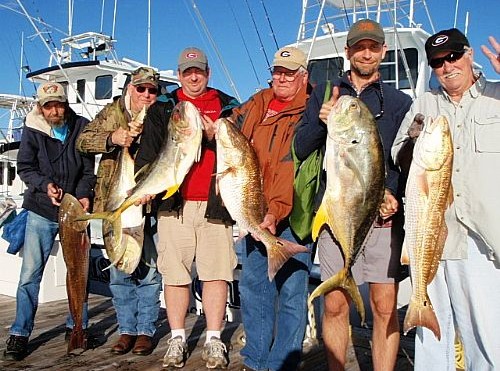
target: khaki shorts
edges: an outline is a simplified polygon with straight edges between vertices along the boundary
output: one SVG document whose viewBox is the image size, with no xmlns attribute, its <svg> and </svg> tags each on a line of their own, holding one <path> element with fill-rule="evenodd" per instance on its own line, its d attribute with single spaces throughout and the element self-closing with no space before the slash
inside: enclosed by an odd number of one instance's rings
<svg viewBox="0 0 500 371">
<path fill-rule="evenodd" d="M 352 273 L 357 284 L 360 285 L 365 282 L 374 283 L 394 283 L 399 282 L 405 278 L 404 270 L 400 263 L 401 249 L 403 238 L 403 232 L 400 223 L 393 223 L 392 227 L 381 227 L 373 228 L 368 238 L 364 249 L 352 268 Z M 321 278 L 323 282 L 343 268 L 344 264 L 344 259 L 339 246 L 328 228 L 325 228 L 319 237 L 318 244 Z"/>
<path fill-rule="evenodd" d="M 196 271 L 201 281 L 208 281 L 219 280 L 232 281 L 234 270 L 237 264 L 237 259 L 233 244 L 232 226 L 228 226 L 221 222 L 205 219 L 206 201 L 185 201 L 182 213 L 159 211 L 158 216 L 158 234 L 159 238 L 157 246 L 158 254 L 157 266 L 159 271 L 162 275 L 163 283 L 169 285 L 186 285 L 192 282 L 191 270 L 193 261 L 196 261 Z"/>
</svg>

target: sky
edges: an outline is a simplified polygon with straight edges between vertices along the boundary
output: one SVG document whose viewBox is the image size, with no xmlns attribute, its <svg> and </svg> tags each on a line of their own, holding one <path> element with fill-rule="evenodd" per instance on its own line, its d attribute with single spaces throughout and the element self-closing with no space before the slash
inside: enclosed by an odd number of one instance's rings
<svg viewBox="0 0 500 371">
<path fill-rule="evenodd" d="M 236 88 L 241 99 L 245 100 L 259 88 L 266 87 L 269 76 L 267 60 L 271 61 L 277 45 L 281 46 L 295 42 L 301 15 L 302 0 L 151 0 L 151 65 L 161 70 L 176 69 L 178 56 L 183 47 L 196 46 L 207 52 L 212 71 L 210 85 L 235 95 L 232 85 Z M 22 33 L 24 32 L 24 64 L 28 64 L 32 71 L 48 66 L 49 53 L 25 16 L 19 13 L 20 8 L 16 0 L 0 0 L 0 93 L 19 94 L 20 61 Z M 119 0 L 115 27 L 116 51 L 120 58 L 125 57 L 147 64 L 147 24 L 148 0 Z M 459 0 L 457 18 L 457 28 L 465 29 L 466 12 L 469 12 L 468 37 L 475 51 L 475 61 L 483 66 L 487 77 L 499 79 L 478 47 L 482 44 L 487 44 L 487 38 L 490 34 L 500 40 L 498 21 L 500 0 Z M 114 0 L 74 0 L 73 34 L 90 31 L 112 33 Z M 68 0 L 21 0 L 30 16 L 43 19 L 51 27 L 37 26 L 44 30 L 51 30 L 50 36 L 58 47 L 60 38 L 67 36 L 68 29 Z M 436 31 L 454 26 L 456 0 L 426 0 Z M 22 77 L 22 94 L 30 96 L 36 91 L 32 84 Z M 422 9 L 415 17 L 428 32 L 433 32 L 424 18 Z M 233 85 L 225 75 L 224 68 L 229 72 Z M 208 39 L 204 30 L 205 25 L 212 40 Z M 101 10 L 104 2 L 104 9 L 101 23 Z M 214 52 L 214 44 L 220 53 Z M 218 62 L 218 54 L 224 63 Z M 197 15 L 201 13 L 202 23 Z"/>
</svg>

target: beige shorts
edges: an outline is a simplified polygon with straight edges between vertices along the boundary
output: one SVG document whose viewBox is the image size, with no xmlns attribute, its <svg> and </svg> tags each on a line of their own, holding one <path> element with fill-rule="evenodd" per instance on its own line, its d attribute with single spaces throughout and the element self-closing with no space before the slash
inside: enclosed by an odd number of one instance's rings
<svg viewBox="0 0 500 371">
<path fill-rule="evenodd" d="M 201 281 L 208 281 L 219 280 L 232 281 L 234 270 L 237 264 L 237 258 L 233 244 L 232 226 L 228 226 L 218 221 L 205 219 L 206 201 L 185 201 L 182 213 L 159 211 L 158 216 L 158 235 L 159 239 L 157 244 L 158 256 L 157 266 L 159 271 L 162 275 L 163 283 L 169 285 L 186 285 L 192 281 L 191 271 L 193 261 L 196 261 L 196 271 Z"/>
</svg>

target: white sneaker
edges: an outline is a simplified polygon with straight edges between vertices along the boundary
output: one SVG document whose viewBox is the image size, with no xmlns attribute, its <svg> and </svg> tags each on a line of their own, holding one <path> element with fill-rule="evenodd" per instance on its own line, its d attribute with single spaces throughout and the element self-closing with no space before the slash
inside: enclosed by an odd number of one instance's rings
<svg viewBox="0 0 500 371">
<path fill-rule="evenodd" d="M 209 369 L 214 369 L 219 368 L 223 369 L 227 368 L 228 362 L 227 349 L 224 343 L 218 338 L 212 337 L 208 343 L 206 343 L 202 352 L 202 358 L 206 363 L 206 367 Z"/>
<path fill-rule="evenodd" d="M 178 336 L 174 338 L 170 338 L 167 342 L 168 348 L 163 360 L 163 368 L 171 367 L 182 368 L 185 364 L 187 356 L 187 342 L 182 341 L 182 337 Z"/>
</svg>

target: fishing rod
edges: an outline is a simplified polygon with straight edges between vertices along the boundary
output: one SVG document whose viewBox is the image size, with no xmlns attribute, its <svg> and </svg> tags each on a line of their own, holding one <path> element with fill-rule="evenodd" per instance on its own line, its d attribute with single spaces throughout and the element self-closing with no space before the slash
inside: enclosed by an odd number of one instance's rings
<svg viewBox="0 0 500 371">
<path fill-rule="evenodd" d="M 50 54 L 57 62 L 58 67 L 65 78 L 69 81 L 71 81 L 67 73 L 62 66 L 60 62 L 56 57 L 58 56 L 53 52 L 48 43 L 41 35 L 40 31 L 30 16 L 21 2 L 21 0 L 17 0 L 17 2 L 24 14 L 31 24 L 35 31 L 42 41 L 43 45 L 46 47 Z M 87 113 L 90 118 L 91 114 L 84 100 L 78 91 L 74 88 L 72 84 L 67 84 L 71 87 L 82 104 L 83 107 Z"/>
<path fill-rule="evenodd" d="M 266 18 L 268 22 L 269 27 L 271 31 L 271 34 L 275 43 L 276 49 L 277 51 L 279 48 L 279 46 L 277 42 L 273 28 L 268 14 L 267 9 L 265 5 L 263 0 L 261 0 L 262 7 L 263 7 Z"/>
<path fill-rule="evenodd" d="M 238 21 L 234 12 L 234 10 L 231 4 L 231 0 L 227 0 L 227 2 L 232 13 L 235 21 L 241 38 L 248 57 L 249 58 L 252 69 L 258 84 L 259 88 L 261 87 L 261 83 L 258 75 L 252 58 L 248 48 L 241 29 Z"/>
<path fill-rule="evenodd" d="M 254 28 L 257 34 L 259 41 L 262 52 L 263 51 L 266 61 L 268 69 L 269 68 L 271 67 L 271 64 L 268 57 L 263 44 L 262 40 L 255 21 L 254 17 L 248 2 L 249 1 L 245 0 L 248 10 L 254 26 Z"/>
<path fill-rule="evenodd" d="M 220 52 L 213 38 L 210 33 L 206 24 L 195 2 L 195 0 L 191 0 L 192 6 L 200 24 L 202 27 L 217 57 L 225 75 L 228 80 L 231 87 L 238 101 L 241 101 L 241 98 L 234 82 L 223 60 Z"/>
</svg>

